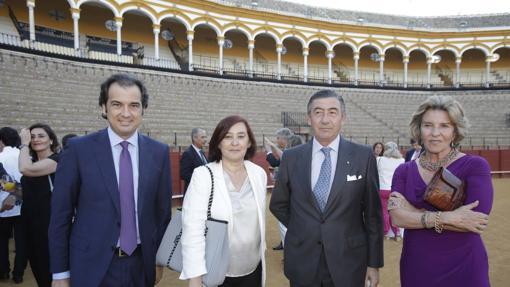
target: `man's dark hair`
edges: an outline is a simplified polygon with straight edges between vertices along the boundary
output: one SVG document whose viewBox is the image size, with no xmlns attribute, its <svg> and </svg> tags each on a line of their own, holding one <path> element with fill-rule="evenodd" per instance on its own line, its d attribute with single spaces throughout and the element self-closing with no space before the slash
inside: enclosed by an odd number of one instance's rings
<svg viewBox="0 0 510 287">
<path fill-rule="evenodd" d="M 66 149 L 68 142 L 68 140 L 74 137 L 78 137 L 77 136 L 76 134 L 67 134 L 63 137 L 62 138 L 62 148 L 65 149 Z"/>
<path fill-rule="evenodd" d="M 411 138 L 410 140 L 410 144 L 412 145 L 417 143 L 417 141 L 416 140 Z"/>
<path fill-rule="evenodd" d="M 250 146 L 247 150 L 244 159 L 247 160 L 251 159 L 255 154 L 257 148 L 255 138 L 253 132 L 245 118 L 235 115 L 234 115 L 225 118 L 220 121 L 216 127 L 211 137 L 209 144 L 209 162 L 218 162 L 222 159 L 222 155 L 219 146 L 222 140 L 224 139 L 231 127 L 238 123 L 243 123 L 246 127 L 248 137 L 250 142 Z"/>
<path fill-rule="evenodd" d="M 106 106 L 108 99 L 108 95 L 110 86 L 115 83 L 122 87 L 130 87 L 136 85 L 139 89 L 141 93 L 141 98 L 142 108 L 147 109 L 149 96 L 146 89 L 144 85 L 141 81 L 134 77 L 130 75 L 126 74 L 115 74 L 111 76 L 105 81 L 101 85 L 99 100 L 99 105 L 101 108 L 104 104 Z M 102 117 L 106 119 L 106 115 L 102 113 Z"/>
<path fill-rule="evenodd" d="M 14 129 L 10 127 L 4 127 L 0 129 L 0 141 L 2 141 L 5 146 L 16 147 L 17 147 L 21 144 L 21 140 L 19 135 L 17 131 Z"/>
<path fill-rule="evenodd" d="M 336 98 L 339 102 L 342 115 L 345 115 L 345 103 L 342 96 L 337 94 L 335 91 L 331 90 L 320 90 L 312 95 L 309 100 L 307 106 L 307 113 L 309 114 L 311 113 L 311 109 L 312 103 L 314 100 L 326 98 Z"/>
</svg>

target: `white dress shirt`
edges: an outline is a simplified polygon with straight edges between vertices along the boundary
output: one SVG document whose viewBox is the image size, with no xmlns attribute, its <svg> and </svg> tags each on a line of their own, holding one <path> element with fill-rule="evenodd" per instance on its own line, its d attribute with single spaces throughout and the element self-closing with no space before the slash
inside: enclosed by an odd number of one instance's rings
<svg viewBox="0 0 510 287">
<path fill-rule="evenodd" d="M 117 181 L 119 184 L 119 165 L 120 155 L 122 151 L 122 146 L 119 144 L 124 141 L 129 141 L 128 149 L 131 158 L 133 171 L 134 198 L 135 206 L 136 229 L 137 233 L 137 243 L 140 244 L 139 226 L 138 219 L 137 209 L 138 193 L 139 167 L 138 136 L 137 130 L 132 136 L 125 140 L 118 135 L 110 128 L 109 126 L 107 130 L 112 152 Z M 67 271 L 59 273 L 53 273 L 53 280 L 70 278 L 70 271 Z M 120 236 L 117 242 L 117 247 L 121 246 L 120 245 Z"/>
<path fill-rule="evenodd" d="M 312 152 L 311 177 L 311 188 L 313 189 L 318 180 L 322 164 L 325 158 L 324 154 L 320 149 L 324 147 L 313 137 Z M 331 168 L 330 187 L 331 187 L 334 177 L 336 170 L 336 166 L 338 157 L 340 138 L 339 134 L 335 139 L 327 146 L 331 148 L 330 154 L 331 162 Z"/>
<path fill-rule="evenodd" d="M 22 175 L 19 171 L 18 164 L 18 160 L 20 152 L 18 148 L 7 146 L 5 146 L 0 154 L 0 162 L 3 166 L 5 170 L 15 181 L 19 183 Z M 7 217 L 18 216 L 20 215 L 21 205 L 15 205 L 12 209 L 0 212 L 0 217 Z M 0 193 L 0 204 L 10 193 L 6 192 L 2 190 Z"/>
</svg>

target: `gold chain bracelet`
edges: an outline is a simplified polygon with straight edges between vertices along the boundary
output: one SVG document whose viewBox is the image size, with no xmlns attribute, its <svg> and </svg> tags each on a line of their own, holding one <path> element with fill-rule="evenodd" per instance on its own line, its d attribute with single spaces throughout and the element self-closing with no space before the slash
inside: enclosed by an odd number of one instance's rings
<svg viewBox="0 0 510 287">
<path fill-rule="evenodd" d="M 438 211 L 436 214 L 434 224 L 434 228 L 437 233 L 440 234 L 442 233 L 444 226 L 443 224 L 439 224 L 440 214 L 441 216 L 441 211 Z"/>
</svg>

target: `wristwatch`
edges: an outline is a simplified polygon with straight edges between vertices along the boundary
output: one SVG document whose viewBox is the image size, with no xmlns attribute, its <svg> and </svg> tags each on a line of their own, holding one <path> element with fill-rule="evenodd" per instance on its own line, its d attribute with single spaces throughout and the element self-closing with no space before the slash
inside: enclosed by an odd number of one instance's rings
<svg viewBox="0 0 510 287">
<path fill-rule="evenodd" d="M 24 149 L 22 148 L 27 147 L 29 146 L 25 144 L 21 144 L 19 147 L 19 150 Z"/>
</svg>

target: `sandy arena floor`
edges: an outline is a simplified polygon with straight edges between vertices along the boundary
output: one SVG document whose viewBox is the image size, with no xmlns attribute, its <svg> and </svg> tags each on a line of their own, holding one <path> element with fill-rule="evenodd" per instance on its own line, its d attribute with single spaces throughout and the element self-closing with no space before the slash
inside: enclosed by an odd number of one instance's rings
<svg viewBox="0 0 510 287">
<path fill-rule="evenodd" d="M 490 219 L 490 225 L 483 237 L 485 244 L 489 254 L 490 274 L 491 284 L 494 287 L 506 287 L 510 281 L 510 225 L 508 221 L 510 217 L 510 179 L 494 179 L 495 197 L 493 208 Z M 280 242 L 276 219 L 267 211 L 267 242 L 268 250 L 266 251 L 267 275 L 267 287 L 279 287 L 288 286 L 288 281 L 284 276 L 282 270 L 282 251 L 274 251 L 270 248 Z M 396 287 L 400 285 L 399 278 L 399 261 L 402 242 L 397 242 L 390 240 L 385 242 L 385 267 L 381 269 L 381 287 Z M 158 287 L 182 287 L 187 286 L 186 282 L 178 280 L 178 273 L 166 269 L 163 278 Z M 26 270 L 23 284 L 19 285 L 12 284 L 12 281 L 0 281 L 1 286 L 36 286 L 36 284 L 29 267 Z M 11 252 L 13 247 L 11 243 Z"/>
</svg>

